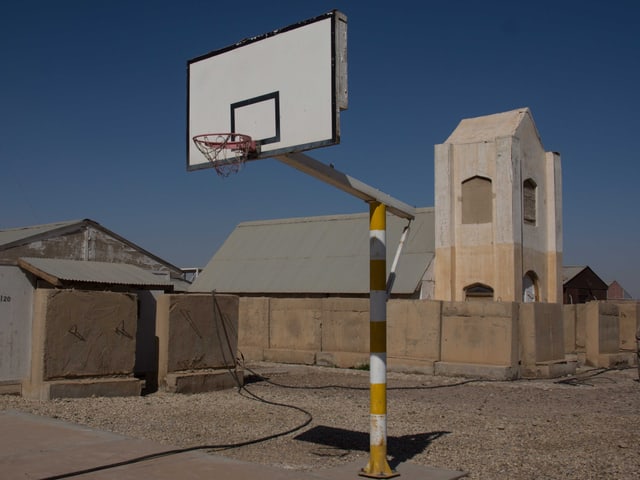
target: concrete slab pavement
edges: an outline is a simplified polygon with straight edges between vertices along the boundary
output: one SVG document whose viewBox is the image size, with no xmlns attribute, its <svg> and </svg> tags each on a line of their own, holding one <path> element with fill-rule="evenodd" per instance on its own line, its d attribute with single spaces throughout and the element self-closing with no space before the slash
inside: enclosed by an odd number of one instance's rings
<svg viewBox="0 0 640 480">
<path fill-rule="evenodd" d="M 96 480 L 139 480 L 143 479 L 166 480 L 193 480 L 216 479 L 233 480 L 259 478 L 278 480 L 352 480 L 364 478 L 356 474 L 363 465 L 352 463 L 333 468 L 307 472 L 296 471 L 239 461 L 201 451 L 192 451 L 160 456 L 172 448 L 150 441 L 131 438 L 54 419 L 13 411 L 2 411 L 0 418 L 0 477 L 8 479 L 47 479 L 78 478 Z M 403 480 L 454 480 L 464 477 L 466 473 L 421 466 L 405 462 L 396 467 Z M 147 460 L 90 472 L 79 475 L 69 475 L 76 472 L 94 469 L 99 466 L 115 464 L 135 458 L 155 454 L 159 456 Z"/>
</svg>

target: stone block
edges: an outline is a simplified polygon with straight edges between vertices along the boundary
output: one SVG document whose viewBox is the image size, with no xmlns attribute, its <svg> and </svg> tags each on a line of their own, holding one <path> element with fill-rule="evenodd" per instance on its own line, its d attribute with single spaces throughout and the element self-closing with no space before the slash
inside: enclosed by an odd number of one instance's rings
<svg viewBox="0 0 640 480">
<path fill-rule="evenodd" d="M 355 368 L 370 364 L 369 363 L 369 353 L 338 352 L 319 352 L 316 354 L 315 361 L 316 365 L 320 366 L 344 368 Z"/>
<path fill-rule="evenodd" d="M 269 362 L 314 365 L 316 360 L 316 351 L 302 350 L 276 349 L 266 349 L 264 352 L 264 359 Z"/>
<path fill-rule="evenodd" d="M 28 398 L 44 400 L 61 397 L 112 396 L 141 395 L 141 382 L 133 377 L 136 344 L 137 308 L 136 294 L 95 291 L 36 289 L 34 296 L 34 304 L 30 375 L 22 383 L 22 395 Z"/>
<path fill-rule="evenodd" d="M 158 381 L 160 386 L 168 388 L 169 375 L 175 373 L 186 377 L 199 372 L 203 372 L 203 378 L 199 379 L 182 380 L 195 382 L 202 381 L 202 388 L 207 388 L 208 377 L 206 374 L 211 370 L 234 368 L 236 364 L 239 300 L 237 296 L 212 294 L 165 294 L 158 297 L 157 306 L 156 331 L 158 338 Z"/>
<path fill-rule="evenodd" d="M 503 304 L 499 306 L 488 306 L 483 304 L 490 302 L 454 302 L 443 304 L 441 352 L 440 358 L 444 362 L 468 364 L 497 365 L 517 369 L 519 356 L 517 304 Z M 493 316 L 497 313 L 505 314 L 503 316 Z M 484 313 L 491 313 L 491 316 L 485 316 Z"/>
<path fill-rule="evenodd" d="M 435 375 L 448 376 L 458 377 L 457 376 L 488 379 L 495 380 L 513 380 L 519 378 L 519 371 L 517 367 L 507 366 L 450 362 L 441 362 L 434 363 L 434 371 Z"/>
<path fill-rule="evenodd" d="M 423 300 L 392 300 L 387 303 L 388 342 L 387 353 L 395 357 L 412 358 L 428 360 L 432 362 L 440 359 L 440 322 L 442 302 Z"/>
<path fill-rule="evenodd" d="M 322 299 L 281 299 L 272 298 L 270 302 L 270 316 L 268 337 L 270 349 L 312 350 L 321 351 L 321 329 Z"/>
<path fill-rule="evenodd" d="M 517 303 L 505 302 L 481 302 L 458 301 L 456 302 L 442 302 L 442 315 L 445 317 L 453 316 L 476 317 L 514 317 L 514 311 L 517 307 Z"/>
<path fill-rule="evenodd" d="M 395 356 L 387 358 L 388 371 L 407 373 L 413 373 L 429 375 L 434 375 L 435 361 L 427 359 L 406 357 L 400 357 Z"/>
<path fill-rule="evenodd" d="M 640 302 L 623 302 L 617 303 L 619 314 L 620 346 L 620 350 L 625 351 L 637 351 L 637 347 L 636 334 L 639 333 L 640 323 Z"/>
<path fill-rule="evenodd" d="M 596 356 L 592 356 L 588 358 L 588 363 L 593 366 L 599 368 L 606 368 L 627 367 L 635 364 L 635 353 L 627 352 L 620 352 L 613 354 L 600 354 Z"/>
<path fill-rule="evenodd" d="M 563 326 L 564 342 L 564 348 L 565 354 L 575 354 L 577 350 L 576 346 L 577 310 L 576 305 L 562 305 Z"/>
<path fill-rule="evenodd" d="M 244 385 L 244 375 L 242 369 L 221 370 L 189 372 L 176 372 L 168 373 L 165 377 L 165 390 L 174 393 L 193 394 L 228 389 Z"/>
<path fill-rule="evenodd" d="M 536 302 L 520 304 L 519 314 L 519 324 L 521 363 L 525 369 L 535 369 L 536 365 L 545 362 L 563 362 L 565 357 L 565 348 L 563 336 L 564 332 L 562 305 Z"/>
<path fill-rule="evenodd" d="M 369 299 L 353 298 L 327 298 L 322 301 L 322 311 L 319 317 L 322 323 L 321 334 L 321 345 L 323 351 L 336 352 L 369 353 Z"/>
<path fill-rule="evenodd" d="M 240 347 L 239 345 L 238 352 L 238 356 L 247 362 L 252 361 L 260 362 L 265 360 L 264 355 L 265 348 L 248 346 Z"/>
<path fill-rule="evenodd" d="M 22 392 L 22 382 L 4 381 L 0 381 L 0 395 L 7 394 L 11 395 L 14 394 L 20 395 Z"/>
<path fill-rule="evenodd" d="M 523 378 L 555 378 L 575 374 L 577 366 L 577 361 L 568 359 L 561 361 L 555 361 L 541 362 L 531 365 L 522 365 L 520 369 L 520 376 Z"/>
<path fill-rule="evenodd" d="M 264 349 L 269 347 L 269 313 L 270 299 L 266 297 L 241 297 L 239 301 L 238 326 L 238 347 L 246 356 L 248 352 L 260 352 L 261 356 Z"/>
<path fill-rule="evenodd" d="M 585 330 L 586 360 L 587 364 L 598 367 L 603 366 L 603 362 L 608 363 L 602 356 L 604 354 L 610 355 L 619 353 L 619 344 L 620 340 L 619 327 L 618 308 L 616 305 L 598 301 L 586 303 L 584 308 L 585 318 Z"/>
<path fill-rule="evenodd" d="M 135 361 L 137 314 L 137 300 L 134 294 L 98 291 L 37 289 L 35 295 L 32 350 L 32 377 L 34 381 L 59 379 L 69 377 L 112 375 L 127 375 L 133 372 Z"/>
</svg>

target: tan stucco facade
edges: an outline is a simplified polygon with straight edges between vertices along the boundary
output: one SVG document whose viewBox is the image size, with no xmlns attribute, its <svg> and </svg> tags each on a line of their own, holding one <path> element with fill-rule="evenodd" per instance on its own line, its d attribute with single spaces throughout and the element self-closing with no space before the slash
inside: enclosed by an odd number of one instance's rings
<svg viewBox="0 0 640 480">
<path fill-rule="evenodd" d="M 559 154 L 545 152 L 529 109 L 519 110 L 464 120 L 444 143 L 435 147 L 435 282 L 434 299 L 456 301 L 468 300 L 469 287 L 479 286 L 485 291 L 492 291 L 492 300 L 522 302 L 529 293 L 529 300 L 552 303 L 561 302 L 562 229 L 561 206 L 561 168 Z M 531 283 L 526 286 L 525 275 Z"/>
</svg>

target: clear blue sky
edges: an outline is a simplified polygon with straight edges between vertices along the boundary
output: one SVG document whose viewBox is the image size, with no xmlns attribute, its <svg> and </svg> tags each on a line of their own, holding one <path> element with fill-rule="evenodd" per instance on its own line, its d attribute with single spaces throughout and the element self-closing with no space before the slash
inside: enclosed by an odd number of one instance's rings
<svg viewBox="0 0 640 480">
<path fill-rule="evenodd" d="M 433 206 L 433 146 L 444 141 L 461 119 L 530 106 L 546 150 L 562 153 L 564 200 L 564 265 L 590 265 L 606 282 L 616 279 L 636 297 L 640 297 L 640 222 L 638 217 L 640 172 L 640 3 L 634 0 L 588 1 L 361 1 L 133 1 L 5 1 L 0 17 L 0 166 L 0 229 L 88 217 L 180 267 L 205 265 L 237 223 L 241 221 L 368 211 L 365 203 L 271 159 L 251 163 L 238 175 L 223 180 L 210 169 L 187 173 L 185 168 L 186 64 L 189 59 L 240 41 L 338 8 L 348 16 L 349 70 L 349 109 L 342 114 L 342 144 L 313 151 L 311 155 L 413 206 Z"/>
</svg>

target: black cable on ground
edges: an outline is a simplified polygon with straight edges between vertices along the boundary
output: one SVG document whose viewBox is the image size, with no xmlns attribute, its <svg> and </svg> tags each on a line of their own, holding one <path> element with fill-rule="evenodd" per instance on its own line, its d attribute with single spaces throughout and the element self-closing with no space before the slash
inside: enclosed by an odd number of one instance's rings
<svg viewBox="0 0 640 480">
<path fill-rule="evenodd" d="M 564 384 L 573 386 L 584 385 L 582 384 L 591 385 L 586 382 L 587 380 L 611 371 L 625 370 L 633 367 L 610 367 L 608 368 L 602 367 L 600 368 L 595 368 L 587 371 L 583 373 L 559 380 L 558 380 L 553 383 L 560 384 Z"/>
<path fill-rule="evenodd" d="M 243 364 L 243 368 L 251 373 L 261 381 L 277 387 L 288 389 L 311 390 L 336 389 L 367 391 L 370 390 L 370 386 L 356 387 L 352 386 L 338 385 L 334 384 L 317 386 L 299 386 L 282 384 L 275 382 L 260 374 Z M 387 390 L 423 390 L 445 388 L 456 387 L 472 383 L 485 382 L 494 382 L 497 380 L 485 379 L 468 379 L 456 383 L 426 386 L 396 387 L 391 387 L 387 386 Z"/>
<path fill-rule="evenodd" d="M 225 444 L 201 445 L 177 449 L 168 450 L 133 458 L 126 460 L 75 471 L 42 478 L 38 480 L 59 480 L 134 464 L 178 454 L 201 450 L 219 451 L 257 444 L 293 433 L 309 425 L 313 421 L 313 416 L 309 411 L 297 406 L 268 400 L 261 397 L 247 389 L 245 384 L 240 381 L 235 371 L 229 367 L 227 367 L 238 386 L 238 392 L 241 396 L 273 406 L 288 408 L 299 411 L 307 417 L 304 422 L 288 430 L 247 441 Z M 229 351 L 233 351 L 226 324 L 228 320 L 222 311 L 213 292 L 214 306 L 214 319 L 219 315 Z M 224 356 L 224 348 L 220 345 L 225 365 L 229 365 Z M 218 341 L 222 343 L 219 337 Z"/>
<path fill-rule="evenodd" d="M 271 405 L 294 409 L 306 415 L 306 420 L 302 423 L 288 430 L 251 440 L 241 442 L 225 444 L 202 445 L 177 449 L 168 450 L 108 464 L 85 469 L 42 478 L 38 480 L 59 480 L 104 470 L 125 466 L 168 456 L 200 450 L 209 450 L 218 451 L 242 447 L 264 442 L 270 440 L 293 433 L 307 426 L 313 419 L 312 413 L 302 408 L 292 405 L 271 401 L 260 397 L 243 386 L 239 393 L 243 391 L 247 393 L 250 397 L 242 396 Z"/>
</svg>

